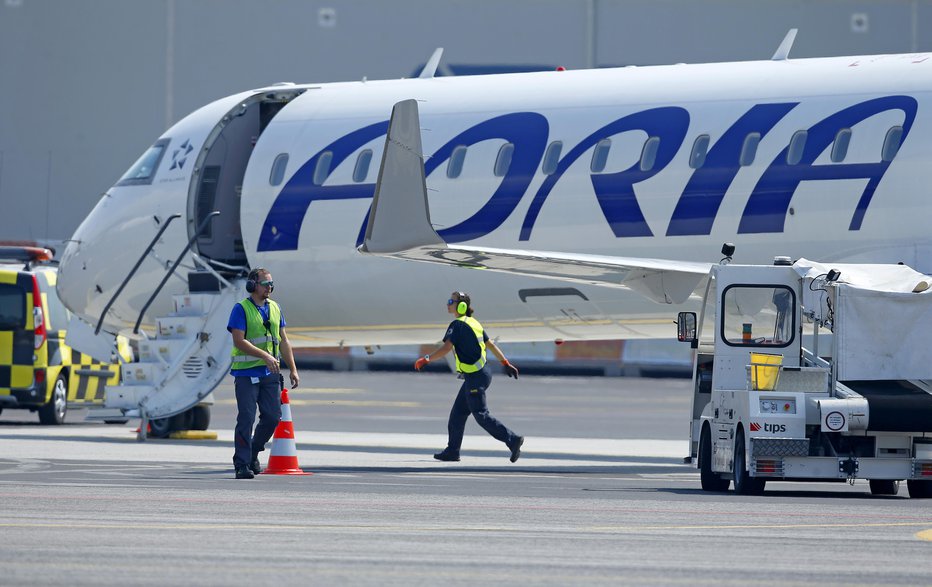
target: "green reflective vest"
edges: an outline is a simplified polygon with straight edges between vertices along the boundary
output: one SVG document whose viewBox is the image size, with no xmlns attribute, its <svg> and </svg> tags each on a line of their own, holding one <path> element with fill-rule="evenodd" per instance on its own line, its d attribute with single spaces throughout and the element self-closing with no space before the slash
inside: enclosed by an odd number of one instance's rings
<svg viewBox="0 0 932 587">
<path fill-rule="evenodd" d="M 456 359 L 456 367 L 458 372 L 467 373 L 472 373 L 480 371 L 486 363 L 486 346 L 484 340 L 484 331 L 482 326 L 476 319 L 464 315 L 457 318 L 456 320 L 464 322 L 472 329 L 476 336 L 480 347 L 481 353 L 479 360 L 477 362 L 470 364 L 461 363 L 454 349 L 454 355 Z"/>
<path fill-rule="evenodd" d="M 268 299 L 269 309 L 269 328 L 267 329 L 263 321 L 263 317 L 256 306 L 250 298 L 246 298 L 238 303 L 243 307 L 246 317 L 246 329 L 244 338 L 255 346 L 267 352 L 276 358 L 280 358 L 279 352 L 281 315 L 280 306 L 275 302 Z M 231 353 L 233 363 L 232 368 L 236 370 L 243 370 L 255 367 L 266 366 L 265 361 L 241 351 L 234 345 Z"/>
</svg>

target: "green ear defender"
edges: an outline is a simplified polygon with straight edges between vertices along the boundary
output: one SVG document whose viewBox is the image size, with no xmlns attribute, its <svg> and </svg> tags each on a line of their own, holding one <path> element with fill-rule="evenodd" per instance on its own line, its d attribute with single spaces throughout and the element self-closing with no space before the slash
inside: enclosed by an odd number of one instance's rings
<svg viewBox="0 0 932 587">
<path fill-rule="evenodd" d="M 465 315 L 468 309 L 468 306 L 466 302 L 462 301 L 460 301 L 457 306 L 456 309 L 457 313 L 462 314 L 460 315 Z"/>
</svg>

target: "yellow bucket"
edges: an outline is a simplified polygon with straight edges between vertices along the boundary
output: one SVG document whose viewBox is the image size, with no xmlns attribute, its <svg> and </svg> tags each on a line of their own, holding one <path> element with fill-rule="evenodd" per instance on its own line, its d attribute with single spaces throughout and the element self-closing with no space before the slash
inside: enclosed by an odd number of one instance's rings
<svg viewBox="0 0 932 587">
<path fill-rule="evenodd" d="M 750 362 L 751 384 L 752 390 L 765 391 L 771 391 L 776 388 L 780 373 L 783 356 L 778 354 L 773 354 L 750 352 Z"/>
</svg>

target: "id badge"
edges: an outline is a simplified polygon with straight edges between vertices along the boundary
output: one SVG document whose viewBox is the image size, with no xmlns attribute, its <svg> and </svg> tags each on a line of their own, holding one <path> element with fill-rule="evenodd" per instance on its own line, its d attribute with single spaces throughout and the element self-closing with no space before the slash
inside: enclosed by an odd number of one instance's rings
<svg viewBox="0 0 932 587">
<path fill-rule="evenodd" d="M 254 384 L 258 384 L 261 378 L 254 376 L 250 378 L 251 383 Z"/>
</svg>

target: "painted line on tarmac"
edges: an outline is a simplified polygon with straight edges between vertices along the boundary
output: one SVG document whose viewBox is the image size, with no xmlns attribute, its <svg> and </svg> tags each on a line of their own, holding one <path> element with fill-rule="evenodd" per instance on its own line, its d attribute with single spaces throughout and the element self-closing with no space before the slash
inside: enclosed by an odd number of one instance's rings
<svg viewBox="0 0 932 587">
<path fill-rule="evenodd" d="M 932 529 L 926 530 L 916 533 L 916 537 L 921 540 L 928 541 L 932 541 Z"/>
<path fill-rule="evenodd" d="M 148 523 L 144 524 L 112 523 L 52 522 L 0 522 L 0 528 L 116 529 L 181 530 L 214 530 L 331 531 L 335 530 L 350 531 L 376 531 L 395 532 L 401 531 L 424 532 L 499 532 L 503 533 L 524 532 L 526 528 L 518 526 L 462 526 L 450 527 L 428 526 L 407 526 L 395 524 L 376 525 L 362 524 L 272 524 L 178 523 Z M 767 529 L 803 529 L 904 527 L 930 524 L 926 522 L 819 524 L 792 524 L 702 525 L 617 526 L 591 526 L 548 528 L 549 532 L 561 534 L 584 532 L 599 533 L 630 533 L 658 531 L 744 529 L 754 530 Z"/>
<path fill-rule="evenodd" d="M 650 526 L 598 526 L 586 528 L 593 531 L 618 532 L 631 532 L 657 530 L 712 530 L 726 529 L 730 530 L 739 529 L 812 529 L 835 528 L 902 527 L 928 525 L 929 522 L 882 522 L 878 523 L 840 523 L 818 524 L 761 524 L 727 525 L 708 524 L 704 525 L 672 525 Z"/>
<path fill-rule="evenodd" d="M 334 395 L 351 394 L 361 393 L 365 390 L 361 388 L 327 388 L 311 387 L 309 388 L 302 387 L 295 389 L 289 389 L 289 395 L 310 394 Z"/>
<path fill-rule="evenodd" d="M 312 400 L 304 399 L 293 399 L 289 398 L 290 405 L 297 406 L 332 406 L 355 407 L 382 407 L 405 408 L 419 408 L 424 406 L 421 402 L 400 401 L 368 400 L 336 400 L 316 399 Z M 214 402 L 219 404 L 236 405 L 236 399 L 221 399 Z"/>
</svg>

